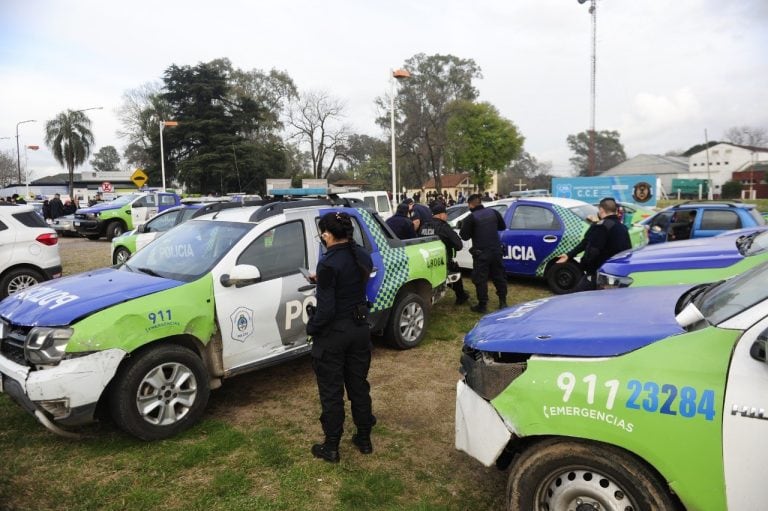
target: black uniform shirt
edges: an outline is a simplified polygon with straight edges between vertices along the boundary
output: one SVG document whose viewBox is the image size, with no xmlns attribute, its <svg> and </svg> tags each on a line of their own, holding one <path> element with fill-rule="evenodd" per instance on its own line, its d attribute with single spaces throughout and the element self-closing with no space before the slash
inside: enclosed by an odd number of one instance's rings
<svg viewBox="0 0 768 511">
<path fill-rule="evenodd" d="M 461 239 L 466 240 L 472 239 L 473 248 L 482 251 L 501 251 L 499 231 L 503 231 L 506 228 L 503 217 L 495 210 L 490 208 L 486 208 L 481 204 L 473 209 L 471 214 L 466 217 L 462 222 L 462 226 L 460 232 Z"/>
<path fill-rule="evenodd" d="M 584 271 L 592 273 L 598 270 L 606 260 L 620 252 L 631 248 L 631 242 L 629 236 L 627 227 L 620 221 L 616 215 L 608 215 L 599 222 L 593 228 L 588 231 L 588 235 L 586 247 L 581 260 L 581 266 Z"/>
<path fill-rule="evenodd" d="M 457 233 L 451 228 L 449 224 L 441 219 L 433 217 L 432 219 L 422 225 L 419 232 L 420 236 L 438 236 L 445 246 L 448 259 L 451 260 L 455 257 L 455 253 L 461 249 L 463 244 Z"/>
<path fill-rule="evenodd" d="M 334 320 L 351 318 L 355 307 L 366 302 L 366 283 L 347 243 L 342 243 L 330 247 L 317 266 L 316 276 L 317 280 L 316 295 L 317 302 L 315 314 L 310 318 L 307 324 L 307 334 L 312 335 L 321 334 Z M 370 271 L 373 265 L 370 255 L 360 246 L 355 245 L 354 249 L 357 255 L 358 261 Z"/>
</svg>

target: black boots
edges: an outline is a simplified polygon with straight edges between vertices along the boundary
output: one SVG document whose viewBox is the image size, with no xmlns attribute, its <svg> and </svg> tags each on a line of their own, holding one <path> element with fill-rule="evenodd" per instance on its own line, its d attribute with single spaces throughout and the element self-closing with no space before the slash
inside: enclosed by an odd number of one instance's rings
<svg viewBox="0 0 768 511">
<path fill-rule="evenodd" d="M 506 298 L 500 298 L 499 301 L 499 310 L 504 309 L 508 307 L 508 305 L 506 301 Z"/>
<path fill-rule="evenodd" d="M 370 436 L 370 429 L 358 429 L 357 433 L 352 437 L 352 442 L 358 449 L 362 454 L 370 454 L 373 452 L 373 448 Z"/>
<path fill-rule="evenodd" d="M 487 303 L 483 302 L 481 302 L 476 305 L 470 307 L 470 308 L 473 312 L 482 313 L 486 313 L 487 311 Z"/>
<path fill-rule="evenodd" d="M 325 437 L 324 443 L 320 444 L 314 444 L 311 449 L 311 451 L 314 457 L 319 458 L 332 463 L 337 463 L 340 461 L 339 448 L 339 437 Z"/>
<path fill-rule="evenodd" d="M 467 302 L 468 301 L 470 297 L 468 293 L 465 292 L 456 296 L 455 305 L 461 305 Z"/>
</svg>

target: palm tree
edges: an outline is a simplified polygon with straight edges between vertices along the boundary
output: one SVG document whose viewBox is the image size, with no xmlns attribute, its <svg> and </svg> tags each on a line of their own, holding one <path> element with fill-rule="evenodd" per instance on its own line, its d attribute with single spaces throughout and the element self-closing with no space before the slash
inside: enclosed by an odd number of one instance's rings
<svg viewBox="0 0 768 511">
<path fill-rule="evenodd" d="M 62 112 L 54 119 L 47 122 L 45 128 L 46 133 L 45 142 L 51 149 L 54 157 L 61 165 L 67 167 L 69 178 L 69 191 L 70 197 L 74 197 L 74 168 L 85 163 L 91 152 L 91 147 L 94 142 L 94 137 L 90 130 L 91 121 L 82 111 L 67 110 L 66 112 Z"/>
</svg>

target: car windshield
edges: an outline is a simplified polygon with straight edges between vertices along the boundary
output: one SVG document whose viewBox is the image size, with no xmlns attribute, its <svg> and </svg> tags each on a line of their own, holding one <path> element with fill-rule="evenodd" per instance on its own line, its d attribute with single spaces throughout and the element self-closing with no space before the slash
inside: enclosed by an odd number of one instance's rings
<svg viewBox="0 0 768 511">
<path fill-rule="evenodd" d="M 705 292 L 697 296 L 693 302 L 710 324 L 716 325 L 768 298 L 768 288 L 765 284 L 768 274 L 768 263 L 765 263 L 711 287 Z"/>
<path fill-rule="evenodd" d="M 140 272 L 166 278 L 188 282 L 195 280 L 210 271 L 227 252 L 238 241 L 252 228 L 254 224 L 234 222 L 220 222 L 193 220 L 175 227 L 134 254 L 129 261 L 120 266 L 120 270 Z"/>
<path fill-rule="evenodd" d="M 583 220 L 587 221 L 587 216 L 591 215 L 598 216 L 598 209 L 596 206 L 589 204 L 585 204 L 583 205 L 576 206 L 569 208 L 569 209 Z"/>
<path fill-rule="evenodd" d="M 107 204 L 114 206 L 119 206 L 127 204 L 131 202 L 139 196 L 139 194 L 129 194 L 127 195 L 120 196 Z"/>
</svg>

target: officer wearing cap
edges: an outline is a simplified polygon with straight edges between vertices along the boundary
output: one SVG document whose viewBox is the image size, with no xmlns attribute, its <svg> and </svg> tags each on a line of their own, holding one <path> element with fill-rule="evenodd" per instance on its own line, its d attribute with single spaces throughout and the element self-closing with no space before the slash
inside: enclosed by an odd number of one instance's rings
<svg viewBox="0 0 768 511">
<path fill-rule="evenodd" d="M 399 239 L 408 239 L 415 238 L 417 234 L 412 221 L 409 217 L 409 206 L 404 202 L 397 206 L 396 213 L 389 218 L 385 222 Z"/>
<path fill-rule="evenodd" d="M 445 204 L 439 201 L 437 201 L 430 207 L 433 217 L 422 225 L 419 232 L 419 236 L 438 236 L 446 248 L 447 263 L 448 270 L 452 272 L 461 271 L 455 260 L 456 252 L 462 249 L 463 244 L 460 238 L 447 222 L 447 216 Z M 450 284 L 456 295 L 456 305 L 460 305 L 468 302 L 469 296 L 464 289 L 462 280 L 460 278 L 457 282 Z"/>
<path fill-rule="evenodd" d="M 503 267 L 501 242 L 499 234 L 506 227 L 502 217 L 495 209 L 485 208 L 482 204 L 482 196 L 478 194 L 471 194 L 467 202 L 471 212 L 462 222 L 460 230 L 460 237 L 464 240 L 472 240 L 472 246 L 470 250 L 473 260 L 472 280 L 476 288 L 478 304 L 470 308 L 475 312 L 487 313 L 488 291 L 487 281 L 489 277 L 493 281 L 499 300 L 499 308 L 505 308 L 507 291 L 506 275 Z"/>
</svg>

